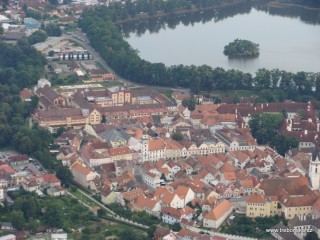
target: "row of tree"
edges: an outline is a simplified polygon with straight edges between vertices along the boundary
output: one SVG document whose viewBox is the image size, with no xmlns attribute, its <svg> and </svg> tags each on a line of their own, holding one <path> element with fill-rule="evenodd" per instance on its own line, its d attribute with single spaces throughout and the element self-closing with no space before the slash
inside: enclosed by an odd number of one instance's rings
<svg viewBox="0 0 320 240">
<path fill-rule="evenodd" d="M 128 0 L 124 2 L 126 3 L 120 2 L 116 2 L 109 7 L 113 11 L 112 18 L 113 20 L 117 20 L 126 19 L 129 17 L 133 17 L 133 18 L 142 13 L 149 14 L 147 15 L 154 16 L 159 11 L 163 11 L 166 13 L 172 13 L 178 10 L 189 10 L 192 8 L 203 9 L 208 7 L 215 6 L 225 1 L 220 0 L 170 0 L 166 1 L 160 0 L 155 0 L 151 1 L 147 0 L 140 0 L 132 1 Z"/>
<path fill-rule="evenodd" d="M 140 58 L 138 52 L 129 45 L 123 38 L 119 30 L 114 24 L 112 20 L 112 10 L 106 7 L 101 7 L 85 11 L 79 21 L 79 25 L 87 34 L 92 45 L 110 65 L 114 70 L 124 77 L 136 82 L 144 83 L 152 85 L 171 86 L 177 86 L 189 88 L 195 93 L 202 91 L 241 89 L 263 90 L 264 89 L 280 89 L 287 93 L 291 99 L 303 96 L 308 96 L 308 99 L 317 97 L 319 99 L 320 85 L 320 74 L 303 72 L 293 73 L 277 69 L 269 70 L 263 68 L 258 70 L 255 75 L 237 70 L 225 70 L 222 68 L 213 68 L 207 65 L 197 66 L 186 66 L 182 65 L 166 66 L 162 63 L 151 63 Z"/>
</svg>

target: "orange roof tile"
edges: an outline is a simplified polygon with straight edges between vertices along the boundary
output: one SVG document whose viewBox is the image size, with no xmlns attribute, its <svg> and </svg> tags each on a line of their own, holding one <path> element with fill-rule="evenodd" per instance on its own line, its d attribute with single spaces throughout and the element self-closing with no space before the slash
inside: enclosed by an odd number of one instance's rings
<svg viewBox="0 0 320 240">
<path fill-rule="evenodd" d="M 223 175 L 224 179 L 232 182 L 235 182 L 237 178 L 236 179 L 236 175 L 234 171 L 230 172 L 224 172 Z"/>
<path fill-rule="evenodd" d="M 246 198 L 246 202 L 249 203 L 265 203 L 265 195 L 257 194 L 254 194 L 250 195 Z"/>
<path fill-rule="evenodd" d="M 90 174 L 92 172 L 89 168 L 82 165 L 81 163 L 77 162 L 73 165 L 72 165 L 71 169 L 74 171 L 80 172 L 81 174 L 86 175 Z"/>
<path fill-rule="evenodd" d="M 217 205 L 213 210 L 205 215 L 204 218 L 213 220 L 217 220 L 223 216 L 226 212 L 233 208 L 232 204 L 227 200 L 224 199 L 224 200 Z"/>
<path fill-rule="evenodd" d="M 188 193 L 190 189 L 190 188 L 183 186 L 178 186 L 178 187 L 175 192 L 180 198 L 181 199 L 185 199 L 185 198 Z"/>
<path fill-rule="evenodd" d="M 165 145 L 161 139 L 151 139 L 149 142 L 149 151 L 155 151 L 165 149 Z"/>
<path fill-rule="evenodd" d="M 115 156 L 129 154 L 131 153 L 131 151 L 129 147 L 120 147 L 118 148 L 110 148 L 109 151 L 110 156 Z"/>
</svg>

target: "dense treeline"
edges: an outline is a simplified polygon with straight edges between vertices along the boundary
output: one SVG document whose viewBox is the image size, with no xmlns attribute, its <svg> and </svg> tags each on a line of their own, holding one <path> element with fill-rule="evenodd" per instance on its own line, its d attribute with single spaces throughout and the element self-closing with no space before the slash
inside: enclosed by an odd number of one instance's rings
<svg viewBox="0 0 320 240">
<path fill-rule="evenodd" d="M 23 127 L 27 118 L 30 114 L 37 106 L 37 99 L 33 98 L 31 103 L 22 102 L 19 95 L 21 89 L 35 84 L 42 74 L 42 69 L 46 61 L 44 57 L 29 45 L 29 43 L 25 40 L 21 40 L 15 45 L 11 45 L 0 42 L 0 119 L 0 147 L 13 145 L 13 138 Z"/>
<path fill-rule="evenodd" d="M 204 23 L 209 22 L 213 20 L 217 22 L 227 18 L 232 17 L 238 14 L 243 14 L 250 13 L 253 4 L 249 2 L 245 2 L 240 4 L 228 6 L 223 7 L 223 11 L 219 11 L 219 9 L 209 9 L 201 11 L 197 11 L 183 12 L 183 14 L 170 14 L 160 15 L 156 17 L 150 17 L 141 21 L 128 21 L 130 18 L 123 20 L 120 26 L 121 32 L 126 36 L 132 33 L 139 36 L 143 34 L 147 31 L 151 33 L 157 33 L 163 28 L 167 28 L 174 29 L 180 24 L 187 26 L 192 25 L 199 22 Z"/>
<path fill-rule="evenodd" d="M 151 16 L 153 16 L 159 11 L 163 11 L 166 13 L 172 13 L 178 10 L 189 10 L 192 8 L 202 9 L 206 8 L 220 4 L 224 2 L 223 0 L 170 0 L 166 1 L 160 0 L 152 0 L 154 1 L 146 0 L 139 0 L 135 1 L 126 1 L 125 7 L 122 2 L 117 2 L 111 5 L 110 9 L 112 13 L 112 20 L 118 20 L 125 19 L 129 17 L 135 17 L 141 13 L 146 13 Z"/>
<path fill-rule="evenodd" d="M 318 0 L 280 0 L 279 2 L 291 4 L 296 4 L 312 7 L 320 7 L 320 1 Z"/>
<path fill-rule="evenodd" d="M 38 128 L 36 125 L 31 128 L 31 123 L 30 116 L 38 106 L 38 97 L 32 97 L 32 101 L 28 103 L 22 101 L 20 97 L 20 91 L 24 88 L 34 86 L 43 74 L 43 70 L 46 60 L 43 55 L 30 46 L 28 40 L 22 39 L 15 45 L 7 44 L 0 41 L 0 148 L 7 147 L 11 147 L 20 152 L 32 155 L 38 159 L 47 169 L 56 171 L 64 184 L 68 184 L 72 178 L 70 171 L 61 165 L 55 165 L 55 157 L 50 154 L 49 147 L 53 140 L 52 135 L 46 129 Z M 29 41 L 34 39 L 31 34 Z"/>
<path fill-rule="evenodd" d="M 104 7 L 84 11 L 78 25 L 86 32 L 92 45 L 110 65 L 114 70 L 124 77 L 136 82 L 165 86 L 177 86 L 190 88 L 195 93 L 202 91 L 241 89 L 254 90 L 276 90 L 282 100 L 289 98 L 296 100 L 305 101 L 315 97 L 319 98 L 320 82 L 320 74 L 301 72 L 295 73 L 284 71 L 277 69 L 270 70 L 264 69 L 259 69 L 254 77 L 250 73 L 246 73 L 236 70 L 225 70 L 221 68 L 213 68 L 207 65 L 197 66 L 186 66 L 182 65 L 166 66 L 162 63 L 151 63 L 140 58 L 137 51 L 134 49 L 124 40 L 117 27 L 113 24 L 112 19 L 115 10 Z M 270 99 L 262 99 L 261 100 L 267 101 Z"/>
</svg>

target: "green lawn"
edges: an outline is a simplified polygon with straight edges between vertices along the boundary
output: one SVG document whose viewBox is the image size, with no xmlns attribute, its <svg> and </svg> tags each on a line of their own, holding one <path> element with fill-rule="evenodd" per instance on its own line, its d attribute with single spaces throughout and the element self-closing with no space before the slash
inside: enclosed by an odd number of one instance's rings
<svg viewBox="0 0 320 240">
<path fill-rule="evenodd" d="M 104 86 L 105 87 L 110 87 L 119 86 L 123 86 L 123 83 L 118 81 L 110 81 L 106 82 L 97 82 L 100 84 Z"/>
<path fill-rule="evenodd" d="M 77 190 L 73 192 L 70 192 L 77 197 L 77 198 L 91 207 L 99 207 L 98 204 L 97 204 L 85 195 L 78 190 Z"/>
<path fill-rule="evenodd" d="M 148 239 L 147 236 L 146 232 L 142 230 L 134 228 L 129 226 L 103 220 L 98 223 L 95 223 L 87 226 L 86 228 L 82 229 L 82 233 L 76 232 L 74 232 L 70 234 L 73 239 L 78 240 L 86 239 L 105 240 L 106 236 L 110 238 L 108 239 L 126 240 L 130 237 L 135 237 L 130 239 Z"/>
<path fill-rule="evenodd" d="M 74 199 L 69 196 L 62 196 L 60 197 L 50 198 L 46 198 L 40 201 L 42 206 L 46 206 L 54 204 L 55 204 L 62 207 L 61 208 L 63 212 L 63 228 L 68 229 L 77 229 L 77 228 L 86 226 L 86 225 L 94 223 L 97 219 L 89 209 L 88 209 L 82 205 L 75 199 Z"/>
</svg>

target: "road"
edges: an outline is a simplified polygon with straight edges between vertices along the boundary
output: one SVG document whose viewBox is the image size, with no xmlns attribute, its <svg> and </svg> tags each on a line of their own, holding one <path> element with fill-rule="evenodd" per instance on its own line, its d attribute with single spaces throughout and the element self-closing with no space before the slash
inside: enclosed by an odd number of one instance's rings
<svg viewBox="0 0 320 240">
<path fill-rule="evenodd" d="M 138 165 L 134 165 L 134 170 L 133 168 L 134 176 L 137 182 L 140 186 L 144 186 L 145 185 L 143 180 L 141 167 Z"/>
<path fill-rule="evenodd" d="M 150 85 L 142 84 L 133 82 L 118 75 L 107 63 L 101 56 L 90 44 L 90 42 L 85 33 L 84 33 L 80 31 L 76 31 L 76 32 L 69 34 L 63 34 L 62 37 L 78 43 L 79 44 L 84 48 L 92 55 L 94 60 L 96 61 L 104 68 L 109 72 L 115 75 L 119 81 L 125 84 L 133 85 L 137 87 L 150 87 Z M 189 94 L 190 90 L 187 88 L 178 88 L 180 87 L 174 88 L 170 87 L 152 86 L 153 89 L 166 90 L 180 91 Z"/>
</svg>

